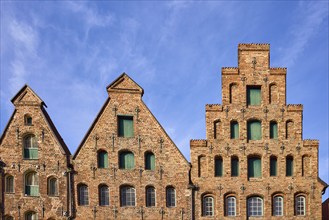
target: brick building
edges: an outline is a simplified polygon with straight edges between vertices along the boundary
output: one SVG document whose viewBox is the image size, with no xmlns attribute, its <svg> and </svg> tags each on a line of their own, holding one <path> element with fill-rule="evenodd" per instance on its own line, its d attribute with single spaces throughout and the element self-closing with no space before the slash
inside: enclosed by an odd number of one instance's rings
<svg viewBox="0 0 329 220">
<path fill-rule="evenodd" d="M 12 100 L 15 109 L 0 139 L 0 202 L 1 208 L 0 219 L 199 219 L 247 219 L 321 219 L 321 195 L 328 185 L 318 177 L 318 150 L 319 144 L 317 140 L 302 140 L 302 105 L 286 105 L 286 68 L 270 68 L 269 44 L 240 44 L 238 48 L 238 68 L 222 68 L 222 105 L 216 104 L 206 105 L 206 140 L 190 140 L 191 165 L 184 157 L 142 100 L 144 90 L 127 75 L 123 74 L 107 87 L 108 97 L 73 157 L 53 124 L 45 109 L 46 105 L 26 84 Z"/>
<path fill-rule="evenodd" d="M 11 101 L 14 105 L 15 109 L 8 123 L 0 140 L 1 184 L 1 216 L 4 219 L 35 219 L 37 216 L 40 219 L 66 219 L 66 216 L 70 209 L 70 203 L 71 199 L 68 193 L 70 189 L 69 170 L 70 152 L 55 127 L 45 109 L 46 105 L 29 86 L 25 85 L 14 97 Z"/>
<path fill-rule="evenodd" d="M 266 219 L 276 219 L 280 216 L 285 219 L 296 219 L 302 217 L 309 219 L 321 219 L 321 193 L 328 185 L 318 178 L 318 152 L 319 142 L 315 140 L 302 140 L 302 129 L 303 105 L 286 105 L 286 68 L 270 68 L 269 44 L 238 44 L 238 67 L 232 67 L 222 68 L 222 104 L 206 104 L 206 140 L 191 140 L 190 145 L 192 169 L 192 182 L 199 188 L 195 192 L 195 215 L 197 219 L 205 219 L 210 216 L 222 219 L 230 219 L 233 215 L 240 219 L 262 217 Z"/>
</svg>

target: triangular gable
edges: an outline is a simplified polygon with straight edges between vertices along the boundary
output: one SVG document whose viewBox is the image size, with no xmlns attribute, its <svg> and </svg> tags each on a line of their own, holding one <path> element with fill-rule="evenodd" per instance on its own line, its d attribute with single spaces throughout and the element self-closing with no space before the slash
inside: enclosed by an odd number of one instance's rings
<svg viewBox="0 0 329 220">
<path fill-rule="evenodd" d="M 144 91 L 142 87 L 140 86 L 132 79 L 125 73 L 123 73 L 115 80 L 109 85 L 108 84 L 107 89 L 108 93 L 115 92 L 120 92 L 137 93 L 143 95 Z"/>
<path fill-rule="evenodd" d="M 19 91 L 11 100 L 11 101 L 15 106 L 20 105 L 43 105 L 47 107 L 43 100 L 26 84 L 19 90 Z"/>
</svg>

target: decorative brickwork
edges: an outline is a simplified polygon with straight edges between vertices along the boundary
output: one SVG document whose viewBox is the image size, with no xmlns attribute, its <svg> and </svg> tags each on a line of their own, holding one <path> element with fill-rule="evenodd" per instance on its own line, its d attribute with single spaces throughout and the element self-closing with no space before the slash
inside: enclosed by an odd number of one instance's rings
<svg viewBox="0 0 329 220">
<path fill-rule="evenodd" d="M 297 195 L 303 195 L 306 201 L 304 219 L 321 219 L 321 213 L 319 209 L 321 202 L 321 193 L 326 185 L 318 177 L 318 140 L 302 140 L 302 121 L 303 105 L 286 105 L 286 68 L 270 68 L 269 57 L 269 44 L 240 44 L 238 48 L 238 68 L 232 68 L 226 67 L 222 69 L 222 105 L 214 104 L 206 104 L 206 141 L 194 140 L 190 141 L 192 169 L 192 182 L 199 187 L 195 192 L 195 215 L 197 219 L 207 218 L 204 208 L 203 199 L 206 194 L 214 197 L 214 217 L 221 219 L 231 219 L 230 214 L 241 220 L 254 214 L 248 213 L 248 198 L 259 197 L 262 202 L 259 215 L 265 219 L 278 219 L 274 214 L 273 205 L 274 197 L 279 196 L 283 198 L 283 206 L 282 219 L 295 219 L 297 214 L 295 208 Z M 260 132 L 261 138 L 257 140 L 248 140 L 248 123 L 256 120 L 261 123 Z M 260 103 L 256 105 L 248 105 L 248 88 L 260 88 Z M 287 157 L 293 159 L 292 176 L 286 176 L 286 164 Z M 260 176 L 253 176 L 247 172 L 254 172 L 252 162 L 260 161 Z M 236 201 L 234 214 L 229 213 L 228 197 L 234 197 Z M 233 121 L 238 123 L 237 136 L 232 140 L 232 125 Z M 275 175 L 271 176 L 270 169 L 271 158 L 277 169 Z M 236 161 L 232 159 L 238 159 L 238 176 L 232 174 Z M 222 175 L 216 177 L 216 166 L 221 166 L 223 170 Z M 277 131 L 271 136 L 271 127 Z M 200 156 L 207 159 L 200 162 Z M 222 158 L 215 162 L 216 158 Z"/>
</svg>

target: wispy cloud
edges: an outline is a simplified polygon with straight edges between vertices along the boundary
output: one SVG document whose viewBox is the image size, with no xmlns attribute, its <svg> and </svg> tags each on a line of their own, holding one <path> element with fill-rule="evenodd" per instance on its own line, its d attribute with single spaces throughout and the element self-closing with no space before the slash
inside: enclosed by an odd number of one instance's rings
<svg viewBox="0 0 329 220">
<path fill-rule="evenodd" d="M 307 46 L 310 40 L 320 29 L 321 24 L 323 23 L 328 16 L 328 9 L 327 5 L 324 5 L 324 2 L 301 2 L 296 12 L 297 16 L 296 17 L 295 23 L 291 28 L 289 40 L 290 38 L 291 40 L 287 42 L 289 43 L 282 52 L 283 56 L 277 63 L 281 63 L 287 66 L 294 65 L 295 61 L 304 50 Z"/>
</svg>

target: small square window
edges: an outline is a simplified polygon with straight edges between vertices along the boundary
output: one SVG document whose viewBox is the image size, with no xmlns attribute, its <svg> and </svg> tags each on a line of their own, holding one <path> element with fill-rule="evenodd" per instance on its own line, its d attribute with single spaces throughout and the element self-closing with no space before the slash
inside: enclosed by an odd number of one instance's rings
<svg viewBox="0 0 329 220">
<path fill-rule="evenodd" d="M 28 115 L 25 115 L 24 120 L 25 121 L 25 125 L 31 126 L 32 124 L 32 117 Z"/>
<path fill-rule="evenodd" d="M 133 116 L 118 116 L 118 136 L 121 137 L 132 137 L 134 136 L 133 121 Z"/>
</svg>

